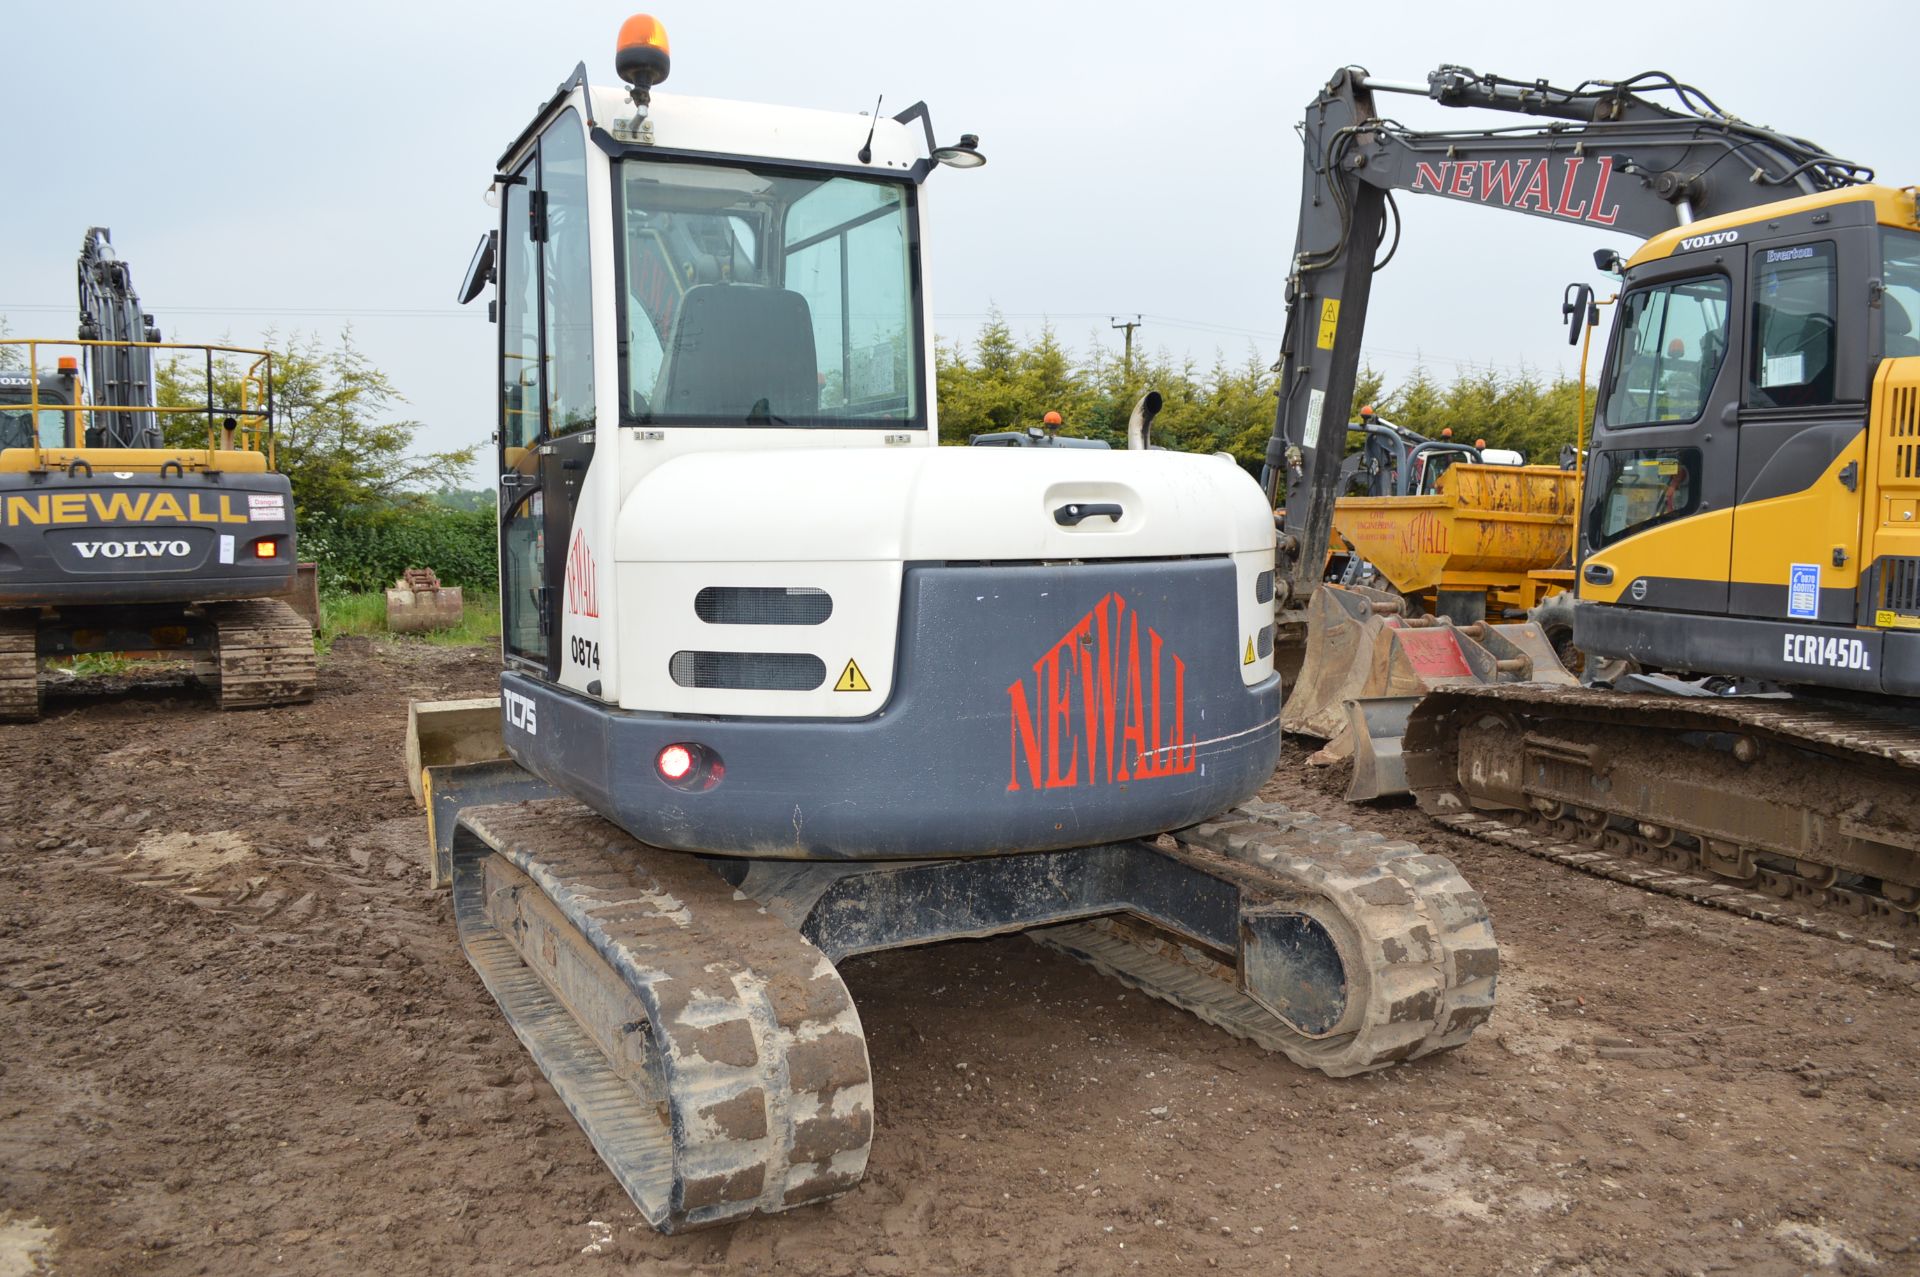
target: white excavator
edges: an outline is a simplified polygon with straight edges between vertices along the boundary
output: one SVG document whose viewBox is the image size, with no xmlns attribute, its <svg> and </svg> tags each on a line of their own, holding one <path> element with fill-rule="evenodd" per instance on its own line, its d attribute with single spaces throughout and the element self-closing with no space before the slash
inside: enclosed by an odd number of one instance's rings
<svg viewBox="0 0 1920 1277">
<path fill-rule="evenodd" d="M 489 302 L 497 326 L 503 674 L 499 700 L 412 706 L 409 774 L 428 810 L 433 875 L 452 887 L 463 948 L 509 1020 L 650 1224 L 668 1232 L 774 1212 L 849 1191 L 863 1176 L 874 1099 L 860 1019 L 834 965 L 848 955 L 1020 930 L 1313 1069 L 1344 1076 L 1461 1045 L 1490 1012 L 1499 956 L 1482 902 L 1446 859 L 1252 799 L 1276 767 L 1281 689 L 1272 664 L 1275 525 L 1258 483 L 1228 460 L 1145 449 L 937 447 L 925 221 L 932 175 L 985 162 L 974 136 L 940 146 L 924 103 L 888 119 L 655 94 L 671 65 L 661 24 L 639 15 L 623 26 L 615 63 L 625 88 L 593 87 L 579 68 L 502 153 L 491 189 L 501 220 L 481 241 L 460 296 Z"/>
</svg>

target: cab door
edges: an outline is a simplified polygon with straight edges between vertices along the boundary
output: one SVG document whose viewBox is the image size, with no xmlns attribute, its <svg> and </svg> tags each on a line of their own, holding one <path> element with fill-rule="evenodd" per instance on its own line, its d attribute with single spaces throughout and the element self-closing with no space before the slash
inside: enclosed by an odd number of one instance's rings
<svg viewBox="0 0 1920 1277">
<path fill-rule="evenodd" d="M 1581 599 L 1683 612 L 1723 614 L 1727 611 L 1736 475 L 1735 419 L 1740 391 L 1739 338 L 1743 328 L 1739 304 L 1745 249 L 1725 246 L 1646 264 L 1634 271 L 1619 305 L 1595 428 L 1581 527 Z"/>
<path fill-rule="evenodd" d="M 550 678 L 554 651 L 552 594 L 546 578 L 547 533 L 540 450 L 546 442 L 539 245 L 535 217 L 539 202 L 537 154 L 507 176 L 502 200 L 503 218 L 498 267 L 500 391 L 498 439 L 502 645 L 507 665 Z"/>
<path fill-rule="evenodd" d="M 1846 261 L 1854 249 L 1846 230 L 1799 236 L 1751 246 L 1750 318 L 1739 426 L 1739 501 L 1735 511 L 1730 610 L 1751 617 L 1851 624 L 1855 618 L 1862 489 L 1866 478 L 1866 388 L 1859 372 L 1866 364 L 1859 324 L 1843 325 L 1841 316 L 1866 313 L 1864 295 L 1855 302 L 1843 280 L 1867 276 Z"/>
<path fill-rule="evenodd" d="M 567 108 L 541 134 L 539 146 L 540 187 L 535 231 L 539 234 L 544 432 L 540 453 L 540 478 L 544 523 L 545 614 L 550 622 L 550 676 L 567 686 L 598 695 L 598 641 L 584 647 L 578 641 L 581 623 L 592 620 L 597 633 L 598 606 L 591 586 L 582 587 L 591 568 L 577 568 L 570 582 L 569 559 L 587 549 L 576 545 L 576 519 L 596 444 L 594 341 L 586 136 L 578 113 Z M 570 630 L 576 641 L 566 648 Z"/>
<path fill-rule="evenodd" d="M 593 336 L 585 134 L 577 111 L 562 110 L 541 134 L 533 153 L 506 181 L 499 269 L 501 396 L 499 438 L 502 640 L 508 663 L 553 682 L 559 678 L 562 596 L 574 519 L 595 441 Z"/>
</svg>

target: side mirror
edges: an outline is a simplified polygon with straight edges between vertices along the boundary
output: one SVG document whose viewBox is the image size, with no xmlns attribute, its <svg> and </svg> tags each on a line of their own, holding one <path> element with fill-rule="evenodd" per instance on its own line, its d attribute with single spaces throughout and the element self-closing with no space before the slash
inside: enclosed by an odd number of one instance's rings
<svg viewBox="0 0 1920 1277">
<path fill-rule="evenodd" d="M 483 234 L 476 248 L 459 291 L 458 302 L 463 305 L 472 302 L 493 279 L 493 268 L 496 250 L 497 232 L 491 230 Z"/>
<path fill-rule="evenodd" d="M 1567 286 L 1563 294 L 1562 314 L 1567 320 L 1569 346 L 1578 345 L 1581 337 L 1581 328 L 1598 324 L 1598 309 L 1593 302 L 1593 288 L 1585 283 L 1574 283 Z"/>
</svg>

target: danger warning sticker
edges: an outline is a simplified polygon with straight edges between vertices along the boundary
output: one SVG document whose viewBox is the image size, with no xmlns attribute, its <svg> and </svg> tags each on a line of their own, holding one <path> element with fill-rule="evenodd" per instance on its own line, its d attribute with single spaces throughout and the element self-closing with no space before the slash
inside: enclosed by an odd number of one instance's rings
<svg viewBox="0 0 1920 1277">
<path fill-rule="evenodd" d="M 872 688 L 854 660 L 850 659 L 840 675 L 833 690 L 837 692 L 870 692 Z"/>
</svg>

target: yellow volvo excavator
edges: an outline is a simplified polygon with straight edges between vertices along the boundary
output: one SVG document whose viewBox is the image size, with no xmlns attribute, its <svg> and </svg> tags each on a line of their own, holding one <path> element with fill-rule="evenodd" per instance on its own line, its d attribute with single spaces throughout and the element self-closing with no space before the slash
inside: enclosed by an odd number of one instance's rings
<svg viewBox="0 0 1920 1277">
<path fill-rule="evenodd" d="M 1280 574 L 1296 607 L 1318 583 L 1337 459 L 1316 457 L 1315 442 L 1345 421 L 1367 295 L 1394 188 L 1648 236 L 1628 261 L 1604 249 L 1595 264 L 1619 277 L 1619 299 L 1586 456 L 1578 525 L 1574 638 L 1588 658 L 1588 686 L 1544 686 L 1516 668 L 1505 683 L 1444 685 L 1409 707 L 1398 765 L 1423 807 L 1444 821 L 1582 867 L 1806 926 L 1871 931 L 1874 943 L 1910 949 L 1920 896 L 1920 290 L 1920 209 L 1914 188 L 1895 189 L 1811 143 L 1746 124 L 1666 75 L 1558 89 L 1443 67 L 1424 85 L 1390 84 L 1342 70 L 1308 111 L 1307 168 L 1278 419 L 1267 462 L 1269 492 L 1290 481 Z M 1554 118 L 1546 129 L 1414 134 L 1374 112 L 1376 91 Z M 1575 332 L 1598 321 L 1591 289 L 1577 286 L 1565 308 Z"/>
<path fill-rule="evenodd" d="M 275 470 L 271 357 L 266 351 L 162 342 L 104 228 L 90 228 L 83 242 L 78 267 L 80 326 L 77 339 L 11 339 L 0 343 L 24 367 L 0 376 L 0 721 L 37 719 L 43 707 L 42 662 L 94 653 L 145 653 L 184 658 L 223 710 L 308 701 L 314 694 L 316 671 L 311 625 L 286 602 L 298 570 L 290 480 Z M 174 351 L 190 369 L 205 368 L 204 401 L 188 408 L 155 404 L 154 351 Z M 238 403 L 219 403 L 213 370 L 229 357 L 244 360 Z M 194 423 L 169 440 L 168 421 Z"/>
</svg>

